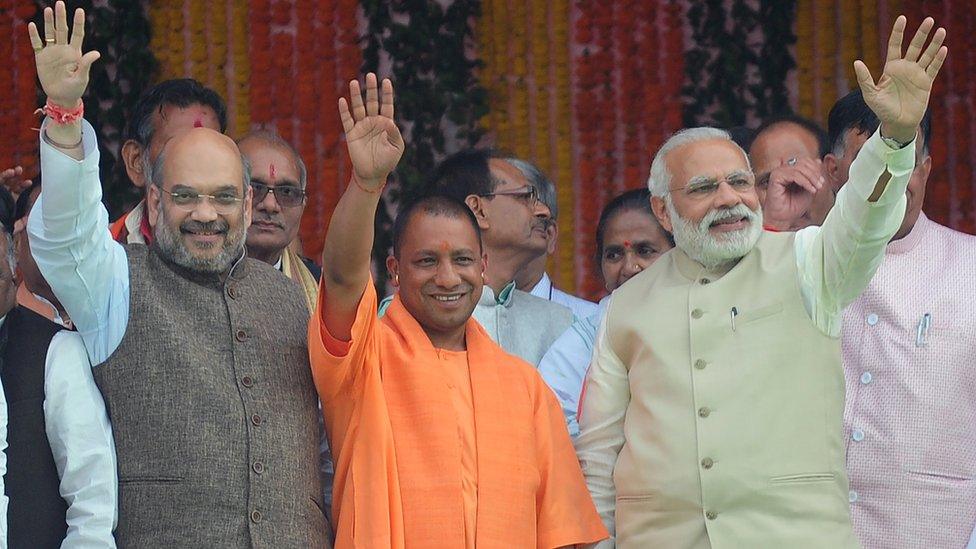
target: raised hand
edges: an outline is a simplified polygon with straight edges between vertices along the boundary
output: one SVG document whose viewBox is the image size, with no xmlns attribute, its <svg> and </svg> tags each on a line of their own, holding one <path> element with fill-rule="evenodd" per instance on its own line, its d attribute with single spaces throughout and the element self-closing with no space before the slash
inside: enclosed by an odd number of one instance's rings
<svg viewBox="0 0 976 549">
<path fill-rule="evenodd" d="M 908 19 L 900 15 L 896 20 L 889 38 L 886 62 L 880 79 L 876 83 L 865 63 L 859 60 L 854 63 L 855 72 L 866 103 L 878 117 L 881 122 L 881 135 L 903 142 L 912 141 L 927 107 L 933 83 L 947 56 L 948 49 L 942 44 L 946 36 L 945 28 L 938 28 L 928 46 L 923 49 L 934 24 L 932 17 L 923 20 L 903 57 L 902 52 L 903 37 Z"/>
<path fill-rule="evenodd" d="M 44 8 L 44 37 L 43 42 L 36 26 L 33 22 L 28 24 L 29 37 L 34 50 L 38 77 L 45 94 L 51 102 L 66 108 L 73 108 L 77 105 L 88 85 L 91 64 L 101 56 L 96 50 L 82 54 L 82 43 L 84 36 L 85 12 L 80 8 L 75 11 L 70 38 L 64 1 L 58 1 L 53 11 L 50 7 Z"/>
<path fill-rule="evenodd" d="M 768 183 L 763 207 L 764 223 L 780 230 L 792 230 L 798 227 L 799 221 L 811 208 L 814 197 L 824 184 L 820 159 L 799 159 L 793 158 L 770 171 L 768 175 Z"/>
<path fill-rule="evenodd" d="M 352 110 L 344 97 L 339 99 L 339 111 L 355 176 L 361 186 L 368 190 L 373 191 L 380 189 L 398 162 L 404 150 L 403 139 L 394 121 L 393 85 L 387 78 L 382 81 L 382 98 L 378 97 L 376 74 L 370 73 L 366 77 L 366 100 L 364 104 L 358 80 L 352 80 L 349 85 Z"/>
</svg>

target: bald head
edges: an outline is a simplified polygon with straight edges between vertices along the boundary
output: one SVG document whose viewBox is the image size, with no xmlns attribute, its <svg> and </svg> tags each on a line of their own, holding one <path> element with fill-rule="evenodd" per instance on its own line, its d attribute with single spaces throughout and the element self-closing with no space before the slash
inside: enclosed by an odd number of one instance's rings
<svg viewBox="0 0 976 549">
<path fill-rule="evenodd" d="M 232 181 L 240 183 L 242 192 L 246 192 L 249 184 L 250 176 L 250 166 L 235 142 L 230 137 L 209 128 L 199 127 L 185 131 L 166 142 L 161 153 L 157 158 L 149 173 L 149 182 L 162 188 L 166 187 L 167 174 L 179 174 L 180 178 L 190 178 L 201 183 L 225 183 Z"/>
</svg>

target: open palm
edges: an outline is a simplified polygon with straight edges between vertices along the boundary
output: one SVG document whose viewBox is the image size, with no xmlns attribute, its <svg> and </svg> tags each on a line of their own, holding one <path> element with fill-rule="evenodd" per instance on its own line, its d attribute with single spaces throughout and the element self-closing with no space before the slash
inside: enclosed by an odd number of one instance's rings
<svg viewBox="0 0 976 549">
<path fill-rule="evenodd" d="M 74 107 L 87 88 L 91 64 L 99 58 L 100 54 L 96 50 L 82 54 L 82 44 L 84 36 L 85 14 L 81 8 L 75 11 L 70 39 L 64 2 L 58 1 L 53 11 L 50 7 L 44 9 L 44 38 L 43 42 L 34 23 L 28 25 L 29 38 L 35 53 L 35 60 L 38 77 L 42 88 L 50 101 L 66 107 Z"/>
<path fill-rule="evenodd" d="M 351 110 L 344 97 L 339 99 L 339 109 L 354 173 L 361 184 L 370 189 L 380 188 L 397 164 L 404 151 L 404 143 L 400 132 L 393 119 L 394 109 L 392 84 L 387 78 L 382 81 L 382 98 L 379 97 L 376 74 L 370 73 L 366 77 L 366 99 L 364 104 L 358 81 L 350 81 L 350 92 Z"/>
<path fill-rule="evenodd" d="M 903 57 L 902 43 L 907 20 L 903 15 L 896 19 L 889 41 L 886 62 L 880 79 L 875 82 L 864 62 L 856 61 L 854 67 L 865 102 L 879 118 L 887 136 L 903 141 L 910 141 L 926 110 L 934 81 L 949 51 L 942 45 L 947 32 L 942 28 L 937 29 L 931 42 L 922 50 L 934 25 L 934 19 L 928 18 L 923 21 Z"/>
</svg>

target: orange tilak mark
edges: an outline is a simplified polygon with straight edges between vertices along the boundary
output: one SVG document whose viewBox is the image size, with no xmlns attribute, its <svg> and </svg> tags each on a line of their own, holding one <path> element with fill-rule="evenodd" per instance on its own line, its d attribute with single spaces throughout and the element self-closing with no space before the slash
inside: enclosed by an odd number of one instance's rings
<svg viewBox="0 0 976 549">
<path fill-rule="evenodd" d="M 448 242 L 444 241 L 442 241 L 439 246 L 441 252 L 446 253 L 450 251 L 450 246 Z"/>
</svg>

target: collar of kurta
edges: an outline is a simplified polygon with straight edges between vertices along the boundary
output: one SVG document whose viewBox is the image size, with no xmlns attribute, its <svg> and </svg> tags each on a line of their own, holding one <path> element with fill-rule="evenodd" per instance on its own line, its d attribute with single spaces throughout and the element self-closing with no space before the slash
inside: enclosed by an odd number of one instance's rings
<svg viewBox="0 0 976 549">
<path fill-rule="evenodd" d="M 689 281 L 694 282 L 704 277 L 713 280 L 717 280 L 733 269 L 738 264 L 737 260 L 712 269 L 708 269 L 703 265 L 690 257 L 678 246 L 667 252 L 675 254 L 675 263 L 680 274 Z M 764 233 L 760 238 L 764 238 Z"/>
<path fill-rule="evenodd" d="M 915 224 L 910 232 L 903 238 L 890 242 L 887 247 L 886 252 L 890 254 L 904 254 L 910 252 L 923 240 L 925 235 L 934 223 L 921 211 Z"/>
<path fill-rule="evenodd" d="M 511 446 L 512 426 L 523 424 L 529 419 L 519 415 L 509 401 L 513 388 L 504 389 L 502 372 L 511 371 L 505 367 L 518 360 L 504 352 L 488 335 L 476 320 L 469 318 L 465 327 L 466 345 L 477 440 L 478 501 L 477 518 L 477 545 L 482 546 L 497 546 L 497 540 L 491 539 L 511 526 L 505 523 L 506 514 L 498 511 L 509 508 L 525 488 L 526 476 L 518 474 L 525 466 L 513 453 L 500 450 Z M 397 295 L 390 304 L 383 321 L 401 336 L 397 344 L 406 346 L 407 353 L 417 359 L 402 365 L 405 371 L 384 373 L 387 399 L 391 409 L 421 406 L 423 410 L 414 409 L 415 417 L 442 417 L 451 407 L 449 396 L 440 390 L 417 399 L 417 394 L 411 395 L 413 384 L 403 383 L 405 379 L 431 380 L 436 371 L 417 372 L 415 368 L 431 368 L 438 363 L 436 350 L 418 322 L 404 307 Z M 395 419 L 392 427 L 417 431 L 431 448 L 456 446 L 457 431 L 442 425 L 399 424 Z M 461 504 L 460 493 L 453 489 L 425 495 L 424 505 L 432 509 L 457 509 L 458 523 L 443 524 L 445 540 L 460 532 Z M 443 467 L 435 473 L 439 478 L 424 479 L 436 485 L 452 485 L 456 469 Z M 403 462 L 411 453 L 398 454 L 398 469 L 410 471 L 410 464 Z M 429 459 L 418 453 L 417 459 Z"/>
<path fill-rule="evenodd" d="M 151 252 L 168 268 L 180 277 L 203 286 L 219 287 L 231 281 L 243 280 L 247 274 L 245 249 L 229 269 L 223 273 L 205 272 L 191 269 L 177 264 L 161 252 L 155 242 L 149 246 Z"/>
<path fill-rule="evenodd" d="M 512 303 L 512 298 L 517 284 L 512 281 L 505 285 L 496 297 L 492 288 L 486 284 L 483 287 L 482 297 L 479 300 L 479 305 L 484 306 L 493 306 L 500 305 L 506 307 L 510 307 Z"/>
</svg>

